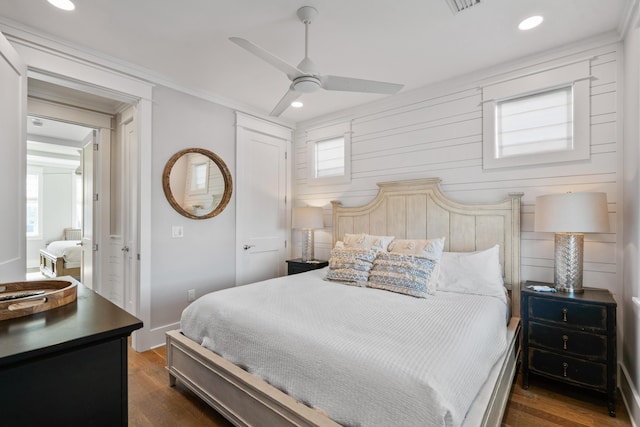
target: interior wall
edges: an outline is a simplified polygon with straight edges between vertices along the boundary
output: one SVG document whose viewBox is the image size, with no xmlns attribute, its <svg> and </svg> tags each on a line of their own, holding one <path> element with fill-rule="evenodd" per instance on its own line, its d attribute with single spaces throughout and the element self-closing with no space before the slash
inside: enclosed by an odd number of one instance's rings
<svg viewBox="0 0 640 427">
<path fill-rule="evenodd" d="M 75 177 L 74 170 L 46 167 L 43 168 L 42 215 L 42 234 L 40 239 L 36 239 L 28 238 L 26 247 L 27 261 L 27 268 L 37 268 L 39 265 L 39 250 L 45 248 L 48 243 L 55 240 L 61 240 L 63 233 L 63 229 L 72 226 L 73 210 L 73 190 L 72 192 L 73 180 Z"/>
<path fill-rule="evenodd" d="M 623 294 L 624 314 L 623 318 L 624 332 L 621 361 L 621 375 L 620 382 L 623 396 L 635 425 L 640 425 L 640 348 L 640 304 L 634 303 L 634 298 L 640 297 L 640 277 L 638 271 L 640 239 L 639 217 L 640 213 L 640 190 L 639 171 L 640 151 L 638 147 L 640 139 L 640 35 L 638 10 L 636 8 L 634 23 L 626 34 L 624 42 L 624 119 L 624 155 L 623 194 L 624 200 L 623 221 L 624 233 L 622 234 L 624 267 Z"/>
<path fill-rule="evenodd" d="M 345 111 L 320 120 L 299 124 L 295 137 L 294 206 L 304 205 L 323 206 L 326 229 L 316 231 L 315 257 L 327 259 L 332 245 L 330 201 L 337 200 L 348 206 L 361 205 L 371 200 L 377 192 L 376 182 L 433 177 L 441 178 L 443 192 L 454 200 L 482 203 L 504 199 L 509 192 L 523 192 L 522 213 L 521 278 L 525 280 L 553 281 L 554 263 L 553 233 L 534 233 L 535 200 L 537 196 L 551 193 L 597 191 L 607 193 L 610 222 L 610 233 L 586 235 L 585 241 L 584 286 L 609 289 L 618 303 L 618 334 L 622 337 L 623 288 L 616 255 L 619 251 L 617 228 L 617 213 L 622 199 L 618 192 L 621 141 L 618 137 L 618 104 L 621 45 L 614 42 L 609 44 L 583 44 L 514 63 L 498 65 L 490 70 L 397 96 L 365 107 Z M 590 93 L 590 156 L 589 160 L 486 170 L 482 166 L 482 86 L 586 59 L 590 59 L 591 82 Z M 352 133 L 351 183 L 346 184 L 314 185 L 307 182 L 306 134 L 310 131 L 329 127 L 338 123 L 349 123 Z M 292 246 L 293 256 L 300 255 L 300 233 L 296 229 Z"/>
<path fill-rule="evenodd" d="M 222 158 L 235 180 L 235 117 L 232 109 L 161 86 L 156 86 L 153 94 L 152 226 L 151 319 L 151 330 L 158 339 L 158 344 L 164 341 L 164 331 L 177 328 L 182 310 L 188 305 L 187 290 L 195 289 L 196 298 L 211 291 L 233 286 L 235 282 L 235 190 L 230 202 L 221 214 L 210 219 L 196 220 L 187 218 L 177 213 L 165 198 L 162 186 L 162 175 L 165 164 L 176 152 L 188 148 L 202 148 L 210 150 Z M 184 231 L 184 238 L 172 238 L 172 226 L 182 226 Z"/>
</svg>

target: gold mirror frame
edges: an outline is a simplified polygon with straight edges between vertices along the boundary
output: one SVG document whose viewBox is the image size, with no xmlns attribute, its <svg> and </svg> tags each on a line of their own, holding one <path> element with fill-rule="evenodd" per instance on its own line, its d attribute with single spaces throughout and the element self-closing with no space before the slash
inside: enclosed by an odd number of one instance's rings
<svg viewBox="0 0 640 427">
<path fill-rule="evenodd" d="M 221 213 L 229 203 L 233 189 L 232 178 L 229 169 L 221 158 L 217 155 L 209 150 L 198 148 L 189 148 L 180 151 L 173 155 L 167 162 L 164 169 L 162 178 L 163 190 L 168 201 L 177 212 L 186 217 L 193 219 L 206 219 L 214 217 Z M 201 154 L 206 157 L 214 163 L 218 168 L 224 181 L 224 188 L 222 196 L 216 207 L 211 211 L 198 216 L 195 212 L 191 212 L 177 202 L 171 189 L 171 173 L 177 161 L 186 155 L 191 153 Z"/>
</svg>

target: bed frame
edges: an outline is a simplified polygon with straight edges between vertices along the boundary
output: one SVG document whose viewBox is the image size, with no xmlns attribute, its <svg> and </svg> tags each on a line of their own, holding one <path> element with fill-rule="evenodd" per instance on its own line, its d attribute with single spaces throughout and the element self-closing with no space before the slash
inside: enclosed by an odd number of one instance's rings
<svg viewBox="0 0 640 427">
<path fill-rule="evenodd" d="M 334 243 L 347 233 L 366 233 L 416 239 L 446 237 L 446 251 L 476 251 L 500 244 L 500 256 L 506 285 L 510 290 L 512 316 L 508 324 L 509 347 L 503 358 L 494 366 L 487 381 L 471 407 L 462 426 L 500 426 L 515 374 L 519 354 L 520 316 L 520 200 L 523 193 L 511 193 L 507 199 L 496 203 L 468 205 L 447 199 L 439 188 L 440 179 L 428 179 L 380 183 L 378 195 L 367 205 L 359 207 L 344 207 L 338 202 L 333 202 L 333 239 Z M 188 339 L 178 330 L 167 332 L 167 368 L 169 372 L 169 385 L 175 386 L 177 379 L 215 409 L 236 426 L 270 425 L 287 426 L 334 426 L 338 425 L 324 414 L 301 403 L 211 351 Z"/>
<path fill-rule="evenodd" d="M 49 252 L 45 249 L 40 249 L 40 271 L 44 276 L 53 278 L 56 277 L 68 276 L 79 277 L 81 273 L 81 267 L 67 268 L 64 266 L 64 257 L 59 257 Z M 81 240 L 81 229 L 71 228 L 65 228 L 63 231 L 63 240 Z"/>
</svg>

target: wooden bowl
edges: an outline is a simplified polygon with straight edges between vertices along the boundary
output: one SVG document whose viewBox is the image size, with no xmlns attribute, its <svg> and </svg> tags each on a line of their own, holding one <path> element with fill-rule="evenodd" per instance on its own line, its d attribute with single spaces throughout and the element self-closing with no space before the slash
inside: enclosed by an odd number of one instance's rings
<svg viewBox="0 0 640 427">
<path fill-rule="evenodd" d="M 30 315 L 36 313 L 56 308 L 70 303 L 76 300 L 77 296 L 77 284 L 75 281 L 55 280 L 38 280 L 36 281 L 31 281 L 4 283 L 0 284 L 0 321 L 13 318 Z"/>
</svg>

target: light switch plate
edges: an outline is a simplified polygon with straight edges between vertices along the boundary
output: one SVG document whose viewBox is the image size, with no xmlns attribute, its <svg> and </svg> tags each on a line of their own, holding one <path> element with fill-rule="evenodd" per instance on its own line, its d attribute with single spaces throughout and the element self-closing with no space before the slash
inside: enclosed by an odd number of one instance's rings
<svg viewBox="0 0 640 427">
<path fill-rule="evenodd" d="M 184 231 L 182 226 L 172 226 L 172 238 L 180 238 L 184 237 Z"/>
</svg>

